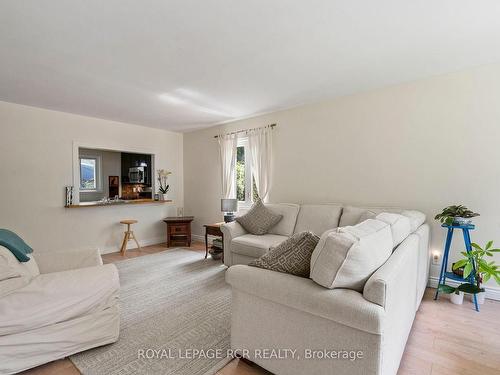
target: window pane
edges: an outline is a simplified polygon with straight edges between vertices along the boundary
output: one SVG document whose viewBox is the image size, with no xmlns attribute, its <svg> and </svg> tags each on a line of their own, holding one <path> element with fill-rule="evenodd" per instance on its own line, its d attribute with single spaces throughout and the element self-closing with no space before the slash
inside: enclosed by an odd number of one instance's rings
<svg viewBox="0 0 500 375">
<path fill-rule="evenodd" d="M 255 179 L 252 175 L 252 196 L 254 203 L 258 198 L 259 200 L 259 196 L 258 194 Z"/>
<path fill-rule="evenodd" d="M 245 149 L 242 145 L 237 148 L 236 172 L 236 196 L 239 201 L 245 201 Z"/>
<path fill-rule="evenodd" d="M 80 190 L 96 190 L 96 159 L 86 159 L 82 158 L 80 161 Z"/>
</svg>

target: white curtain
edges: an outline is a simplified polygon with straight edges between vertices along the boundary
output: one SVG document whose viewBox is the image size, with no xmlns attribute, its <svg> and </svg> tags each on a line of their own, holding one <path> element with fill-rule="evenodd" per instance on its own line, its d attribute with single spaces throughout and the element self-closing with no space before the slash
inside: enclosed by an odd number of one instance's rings
<svg viewBox="0 0 500 375">
<path fill-rule="evenodd" d="M 251 169 L 256 185 L 258 194 L 262 201 L 266 201 L 267 200 L 271 184 L 272 142 L 272 126 L 267 126 L 265 127 L 251 130 L 247 132 L 251 157 Z"/>
<path fill-rule="evenodd" d="M 236 159 L 237 139 L 237 134 L 218 135 L 220 161 L 221 165 L 222 189 L 222 198 L 227 199 L 234 198 L 235 190 L 234 186 L 235 184 Z"/>
</svg>

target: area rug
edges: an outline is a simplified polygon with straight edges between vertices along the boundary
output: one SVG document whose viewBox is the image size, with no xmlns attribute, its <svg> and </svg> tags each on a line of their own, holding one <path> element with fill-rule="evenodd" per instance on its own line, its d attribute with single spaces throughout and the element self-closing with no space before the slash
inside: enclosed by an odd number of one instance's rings
<svg viewBox="0 0 500 375">
<path fill-rule="evenodd" d="M 213 374 L 231 360 L 226 355 L 229 348 L 230 324 L 230 289 L 224 280 L 225 267 L 219 262 L 204 258 L 201 253 L 183 249 L 175 249 L 139 257 L 115 263 L 119 271 L 121 288 L 120 292 L 121 318 L 120 338 L 116 343 L 93 349 L 71 356 L 71 360 L 83 375 L 122 375 L 133 374 L 192 375 Z"/>
</svg>

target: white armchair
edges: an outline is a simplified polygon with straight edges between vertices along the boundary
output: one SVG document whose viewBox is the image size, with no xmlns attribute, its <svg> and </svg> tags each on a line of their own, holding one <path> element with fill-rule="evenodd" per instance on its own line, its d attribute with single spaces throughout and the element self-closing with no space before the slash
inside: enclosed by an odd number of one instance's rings
<svg viewBox="0 0 500 375">
<path fill-rule="evenodd" d="M 34 253 L 32 259 L 26 263 L 19 263 L 9 250 L 0 246 L 0 262 L 15 270 L 17 266 L 24 281 L 19 288 L 12 290 L 0 297 L 0 374 L 11 374 L 88 349 L 114 342 L 118 339 L 120 322 L 118 301 L 119 285 L 118 271 L 114 265 L 102 265 L 102 260 L 97 250 L 85 250 L 62 252 Z"/>
<path fill-rule="evenodd" d="M 33 256 L 37 264 L 41 274 L 64 271 L 88 267 L 100 266 L 103 265 L 102 259 L 98 250 L 96 249 L 83 249 L 85 250 L 66 251 L 33 253 Z"/>
</svg>

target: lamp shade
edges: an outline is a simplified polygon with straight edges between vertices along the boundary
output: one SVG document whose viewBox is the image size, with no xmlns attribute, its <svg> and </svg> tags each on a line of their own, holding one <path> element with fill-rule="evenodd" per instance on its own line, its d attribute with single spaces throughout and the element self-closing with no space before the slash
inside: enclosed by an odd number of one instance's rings
<svg viewBox="0 0 500 375">
<path fill-rule="evenodd" d="M 224 212 L 237 212 L 238 208 L 238 203 L 237 199 L 221 199 L 221 211 Z"/>
</svg>

